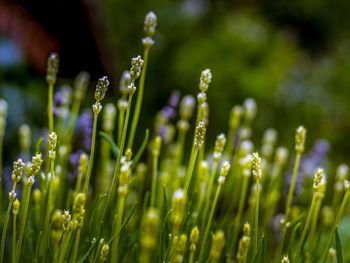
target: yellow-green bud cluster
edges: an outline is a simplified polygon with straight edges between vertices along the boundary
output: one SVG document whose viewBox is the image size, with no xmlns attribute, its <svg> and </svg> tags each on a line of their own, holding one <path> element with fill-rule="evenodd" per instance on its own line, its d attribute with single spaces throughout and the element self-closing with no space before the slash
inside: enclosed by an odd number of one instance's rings
<svg viewBox="0 0 350 263">
<path fill-rule="evenodd" d="M 314 191 L 317 192 L 320 190 L 322 182 L 323 177 L 325 174 L 324 175 L 324 170 L 320 168 L 318 168 L 314 176 L 313 187 Z"/>
<path fill-rule="evenodd" d="M 54 85 L 56 82 L 58 69 L 59 65 L 59 61 L 58 54 L 53 52 L 54 53 L 50 53 L 47 62 L 47 70 L 46 79 L 48 84 L 50 85 Z"/>
<path fill-rule="evenodd" d="M 42 155 L 41 153 L 37 153 L 32 157 L 32 161 L 30 167 L 30 174 L 34 176 L 38 174 L 40 170 L 41 166 L 43 162 Z"/>
<path fill-rule="evenodd" d="M 120 171 L 119 179 L 118 194 L 124 196 L 128 193 L 129 184 L 131 169 L 130 171 L 130 166 L 128 163 L 124 163 L 121 168 Z"/>
<path fill-rule="evenodd" d="M 17 216 L 19 212 L 20 206 L 20 201 L 17 199 L 15 199 L 13 203 L 12 212 L 14 216 Z"/>
<path fill-rule="evenodd" d="M 157 239 L 159 228 L 160 221 L 160 217 L 158 209 L 154 208 L 149 208 L 143 217 L 142 221 L 141 234 L 141 246 L 143 250 L 147 250 L 148 251 L 154 249 L 156 246 Z"/>
<path fill-rule="evenodd" d="M 101 250 L 100 257 L 100 262 L 105 262 L 107 259 L 109 252 L 109 246 L 108 244 L 104 244 Z"/>
<path fill-rule="evenodd" d="M 283 147 L 278 147 L 276 150 L 275 156 L 275 160 L 274 158 L 275 163 L 281 166 L 283 166 L 286 162 L 288 158 L 289 153 L 287 148 Z"/>
<path fill-rule="evenodd" d="M 83 193 L 78 193 L 76 197 L 75 198 L 73 208 L 74 214 L 75 214 L 78 225 L 77 226 L 78 228 L 82 228 L 83 226 L 84 217 L 85 213 L 85 209 L 86 195 Z"/>
<path fill-rule="evenodd" d="M 192 228 L 190 235 L 190 251 L 193 252 L 196 250 L 196 246 L 198 242 L 199 238 L 199 231 L 198 226 L 194 226 L 196 227 Z"/>
<path fill-rule="evenodd" d="M 290 261 L 288 257 L 289 256 L 283 256 L 283 259 L 282 257 L 281 263 L 289 263 Z"/>
<path fill-rule="evenodd" d="M 242 169 L 242 175 L 245 177 L 250 177 L 251 173 L 251 158 L 250 154 L 247 154 L 247 155 L 239 160 L 239 164 Z"/>
<path fill-rule="evenodd" d="M 228 161 L 224 161 L 222 165 L 220 170 L 220 174 L 218 179 L 218 183 L 221 185 L 225 182 L 227 174 L 228 174 L 230 167 L 230 163 Z"/>
<path fill-rule="evenodd" d="M 254 147 L 253 143 L 249 140 L 244 140 L 244 142 L 243 140 L 239 146 L 237 154 L 238 156 L 238 158 L 242 158 L 246 156 L 252 152 Z"/>
<path fill-rule="evenodd" d="M 297 153 L 301 154 L 303 153 L 305 148 L 306 132 L 307 132 L 305 128 L 302 126 L 301 126 L 297 128 L 295 136 L 295 150 Z"/>
<path fill-rule="evenodd" d="M 57 134 L 53 131 L 52 130 L 49 134 L 48 139 L 48 143 L 49 157 L 51 160 L 55 160 L 56 156 L 56 150 L 57 138 Z"/>
<path fill-rule="evenodd" d="M 39 204 L 41 201 L 42 194 L 40 190 L 40 188 L 39 190 L 38 188 L 34 190 L 33 193 L 33 199 L 36 204 Z"/>
<path fill-rule="evenodd" d="M 181 227 L 182 223 L 183 223 L 186 205 L 186 198 L 183 190 L 181 189 L 179 189 L 175 191 L 172 198 L 172 205 L 173 209 L 172 218 L 172 222 L 175 228 L 176 227 Z"/>
<path fill-rule="evenodd" d="M 85 95 L 89 83 L 90 77 L 90 75 L 86 72 L 82 71 L 84 72 L 80 72 L 75 79 L 74 84 L 74 96 L 76 100 L 81 101 Z"/>
<path fill-rule="evenodd" d="M 113 103 L 108 103 L 105 108 L 104 110 L 103 119 L 103 127 L 104 131 L 108 133 L 112 133 L 114 128 L 115 121 L 116 115 L 116 109 Z"/>
<path fill-rule="evenodd" d="M 269 160 L 273 153 L 276 141 L 277 141 L 277 134 L 276 130 L 270 128 L 265 131 L 263 138 L 263 143 L 261 151 L 263 157 L 264 157 L 268 160 Z"/>
<path fill-rule="evenodd" d="M 249 98 L 245 100 L 243 106 L 244 108 L 244 112 L 246 121 L 250 123 L 255 117 L 257 112 L 257 108 L 255 100 L 251 98 Z"/>
<path fill-rule="evenodd" d="M 346 178 L 347 178 L 349 172 L 349 168 L 346 164 L 342 164 L 338 166 L 336 172 L 336 180 L 334 186 L 334 190 L 338 192 L 342 191 L 343 189 L 343 183 Z"/>
<path fill-rule="evenodd" d="M 63 218 L 62 211 L 60 210 L 55 210 L 51 218 L 51 237 L 54 242 L 57 243 L 59 242 L 62 236 L 62 230 Z"/>
<path fill-rule="evenodd" d="M 141 73 L 142 68 L 144 61 L 142 60 L 140 54 L 139 56 L 132 58 L 131 65 L 130 74 L 132 83 L 128 86 L 129 95 L 131 93 L 133 94 L 135 90 L 134 89 L 135 86 L 131 87 L 131 86 L 136 79 L 138 79 Z"/>
<path fill-rule="evenodd" d="M 12 173 L 11 178 L 14 183 L 19 183 L 22 177 L 25 166 L 25 163 L 19 158 L 18 160 L 14 162 L 13 166 L 13 170 Z"/>
<path fill-rule="evenodd" d="M 251 166 L 252 174 L 254 178 L 256 181 L 260 181 L 261 179 L 262 174 L 261 165 L 261 158 L 260 158 L 258 153 L 253 153 L 251 157 Z"/>
<path fill-rule="evenodd" d="M 206 131 L 206 123 L 204 121 L 200 121 L 197 126 L 195 132 L 194 142 L 194 146 L 199 150 L 202 146 L 203 145 Z"/>
<path fill-rule="evenodd" d="M 65 210 L 62 216 L 63 221 L 62 222 L 62 228 L 64 232 L 68 232 L 70 230 L 71 224 L 71 216 L 69 211 L 67 210 Z"/>
<path fill-rule="evenodd" d="M 189 120 L 192 116 L 194 111 L 195 104 L 195 100 L 192 95 L 187 95 L 183 97 L 180 103 L 179 111 L 181 119 L 185 120 Z"/>
<path fill-rule="evenodd" d="M 328 262 L 335 262 L 336 256 L 336 251 L 332 246 L 328 251 Z M 287 262 L 289 263 L 289 261 Z"/>
<path fill-rule="evenodd" d="M 89 158 L 87 154 L 86 153 L 82 153 L 80 156 L 79 161 L 79 165 L 78 170 L 79 168 L 79 173 L 80 175 L 84 175 L 86 173 L 88 166 L 88 162 Z"/>
<path fill-rule="evenodd" d="M 222 156 L 222 153 L 226 143 L 226 136 L 223 134 L 221 134 L 217 136 L 215 143 L 213 158 L 213 159 L 215 162 L 219 162 Z"/>
<path fill-rule="evenodd" d="M 153 153 L 154 157 L 159 157 L 161 148 L 162 141 L 160 136 L 156 136 L 153 142 Z"/>
<path fill-rule="evenodd" d="M 250 240 L 250 231 L 251 229 L 249 223 L 245 223 L 243 229 L 243 237 L 240 239 L 238 248 L 237 257 L 237 262 L 239 263 L 244 263 L 247 256 L 247 253 L 249 248 Z"/>
<path fill-rule="evenodd" d="M 229 121 L 229 127 L 234 130 L 236 130 L 239 126 L 240 125 L 242 116 L 244 111 L 242 107 L 238 105 L 235 105 L 231 110 Z"/>
<path fill-rule="evenodd" d="M 124 96 L 128 95 L 128 87 L 131 83 L 131 76 L 129 72 L 130 71 L 124 71 L 121 77 L 119 84 L 119 89 L 122 95 Z"/>
<path fill-rule="evenodd" d="M 220 259 L 221 253 L 225 243 L 225 239 L 224 232 L 220 230 L 217 230 L 214 235 L 210 252 L 210 262 L 218 262 Z"/>
<path fill-rule="evenodd" d="M 176 254 L 174 262 L 177 263 L 182 263 L 184 260 L 184 255 L 186 251 L 187 242 L 188 238 L 186 234 L 181 234 L 181 235 L 176 248 Z"/>
<path fill-rule="evenodd" d="M 31 131 L 30 127 L 26 124 L 24 124 L 20 126 L 19 131 L 19 142 L 21 149 L 25 151 L 29 151 L 31 143 Z"/>
</svg>

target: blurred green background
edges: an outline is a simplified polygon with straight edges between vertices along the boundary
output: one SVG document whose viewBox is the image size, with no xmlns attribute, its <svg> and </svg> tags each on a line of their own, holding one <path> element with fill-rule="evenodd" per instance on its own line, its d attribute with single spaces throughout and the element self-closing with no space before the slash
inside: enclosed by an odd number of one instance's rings
<svg viewBox="0 0 350 263">
<path fill-rule="evenodd" d="M 279 143 L 292 148 L 295 128 L 302 123 L 308 130 L 308 149 L 319 138 L 326 138 L 331 144 L 331 157 L 338 162 L 347 161 L 350 156 L 350 141 L 347 136 L 350 132 L 350 30 L 350 1 L 313 0 L 277 1 L 268 0 L 260 1 L 194 0 L 176 1 L 162 0 L 140 1 L 101 0 L 49 1 L 3 1 L 0 22 L 0 96 L 9 101 L 9 115 L 5 147 L 5 159 L 13 159 L 16 153 L 17 129 L 22 122 L 35 126 L 34 133 L 37 137 L 46 122 L 46 107 L 45 60 L 50 49 L 59 51 L 61 59 L 60 78 L 59 84 L 72 83 L 72 78 L 82 70 L 87 70 L 92 76 L 90 91 L 84 105 L 90 108 L 95 80 L 106 73 L 113 82 L 108 95 L 109 101 L 116 101 L 118 94 L 118 81 L 123 69 L 129 69 L 131 57 L 142 53 L 143 18 L 150 9 L 158 15 L 158 26 L 155 45 L 151 50 L 141 122 L 140 135 L 144 127 L 153 127 L 152 121 L 156 112 L 162 108 L 173 90 L 179 90 L 182 95 L 191 94 L 196 95 L 200 73 L 204 68 L 211 68 L 213 75 L 213 80 L 208 92 L 208 99 L 210 107 L 210 122 L 209 131 L 213 140 L 218 132 L 226 132 L 229 112 L 233 105 L 242 103 L 245 98 L 252 97 L 257 101 L 258 113 L 254 127 L 255 140 L 259 143 L 264 130 L 273 127 L 279 132 Z M 6 23 L 6 11 L 9 20 L 17 23 Z M 35 24 L 25 23 L 27 18 Z M 28 32 L 21 37 L 17 36 L 22 32 Z"/>
</svg>

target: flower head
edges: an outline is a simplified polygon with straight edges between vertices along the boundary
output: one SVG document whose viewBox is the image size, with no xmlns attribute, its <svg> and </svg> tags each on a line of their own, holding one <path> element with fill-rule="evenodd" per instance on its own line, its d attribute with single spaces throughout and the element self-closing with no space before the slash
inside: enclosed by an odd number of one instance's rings
<svg viewBox="0 0 350 263">
<path fill-rule="evenodd" d="M 297 128 L 295 136 L 295 151 L 300 154 L 304 152 L 304 148 L 306 136 L 306 129 L 302 126 L 301 126 Z"/>
<path fill-rule="evenodd" d="M 56 79 L 59 65 L 59 61 L 58 54 L 53 52 L 54 53 L 50 53 L 47 62 L 47 73 L 46 78 L 47 82 L 49 85 L 53 85 L 56 83 Z"/>
<path fill-rule="evenodd" d="M 137 79 L 138 79 L 141 73 L 142 67 L 144 62 L 141 58 L 141 56 L 137 56 L 137 57 L 132 58 L 131 65 L 130 74 L 132 82 L 133 82 Z M 130 88 L 127 89 L 129 89 L 129 93 L 130 92 Z M 129 87 L 131 85 L 127 86 Z"/>
<path fill-rule="evenodd" d="M 212 75 L 210 69 L 206 69 L 202 71 L 201 74 L 199 86 L 200 91 L 202 92 L 206 92 L 208 89 L 210 83 L 212 79 Z"/>
<path fill-rule="evenodd" d="M 151 11 L 150 12 L 149 11 L 145 17 L 144 24 L 144 32 L 147 37 L 153 37 L 155 33 L 157 24 L 157 17 L 155 13 Z"/>
<path fill-rule="evenodd" d="M 95 94 L 94 95 L 97 102 L 98 100 L 98 102 L 104 99 L 107 89 L 109 85 L 110 84 L 108 79 L 107 76 L 103 76 L 105 77 L 100 78 L 97 83 L 96 86 Z"/>
</svg>

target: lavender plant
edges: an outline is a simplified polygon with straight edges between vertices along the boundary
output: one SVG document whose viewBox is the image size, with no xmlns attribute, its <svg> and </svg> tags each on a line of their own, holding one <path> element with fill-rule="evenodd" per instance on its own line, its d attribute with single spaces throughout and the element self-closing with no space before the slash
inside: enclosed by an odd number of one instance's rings
<svg viewBox="0 0 350 263">
<path fill-rule="evenodd" d="M 123 73 L 119 87 L 121 95 L 116 105 L 110 103 L 103 107 L 102 102 L 110 85 L 106 76 L 97 81 L 90 118 L 79 117 L 89 78 L 87 73 L 80 73 L 73 84 L 74 89 L 65 88 L 65 99 L 62 101 L 62 90 L 54 97 L 58 68 L 58 54 L 50 54 L 47 65 L 48 101 L 48 129 L 45 142 L 40 138 L 34 147 L 29 125 L 20 127 L 20 155 L 27 161 L 32 154 L 32 162 L 26 163 L 20 158 L 13 163 L 11 189 L 6 189 L 2 163 L 2 146 L 5 133 L 6 118 L 13 105 L 8 105 L 4 99 L 0 99 L 0 117 L 1 229 L 0 262 L 190 262 L 284 262 L 350 262 L 350 252 L 342 249 L 342 244 L 349 244 L 350 232 L 345 226 L 349 219 L 350 185 L 348 181 L 348 167 L 343 163 L 334 175 L 331 169 L 327 174 L 321 167 L 315 171 L 313 186 L 304 190 L 310 194 L 310 200 L 298 201 L 295 196 L 300 163 L 311 162 L 312 158 L 304 159 L 302 155 L 306 150 L 306 129 L 301 126 L 297 129 L 295 137 L 295 158 L 292 179 L 287 179 L 290 166 L 288 150 L 278 144 L 278 132 L 270 128 L 266 131 L 260 144 L 251 141 L 257 108 L 255 101 L 250 98 L 232 108 L 226 134 L 219 134 L 212 149 L 206 144 L 209 121 L 209 105 L 206 100 L 213 73 L 208 69 L 203 70 L 199 79 L 199 91 L 196 102 L 192 94 L 181 98 L 178 118 L 174 117 L 180 97 L 178 93 L 173 95 L 168 106 L 157 115 L 150 140 L 148 129 L 141 145 L 136 144 L 135 136 L 143 135 L 138 129 L 144 92 L 147 88 L 146 73 L 150 49 L 155 43 L 157 20 L 155 13 L 151 12 L 146 15 L 144 24 L 143 57 L 137 56 L 132 59 L 130 70 Z M 72 147 L 74 132 L 80 129 L 85 130 L 88 137 L 79 150 Z M 99 128 L 99 116 L 103 108 L 102 126 Z M 192 131 L 193 139 L 187 137 Z"/>
</svg>

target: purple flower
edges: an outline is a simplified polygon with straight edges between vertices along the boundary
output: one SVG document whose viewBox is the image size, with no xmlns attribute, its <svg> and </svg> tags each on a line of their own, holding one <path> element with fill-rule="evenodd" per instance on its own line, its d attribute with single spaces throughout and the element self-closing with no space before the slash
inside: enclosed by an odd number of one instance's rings
<svg viewBox="0 0 350 263">
<path fill-rule="evenodd" d="M 178 106 L 180 99 L 181 94 L 178 90 L 174 90 L 176 91 L 173 91 L 168 101 L 168 105 L 173 108 L 176 108 Z"/>
<path fill-rule="evenodd" d="M 78 143 L 84 151 L 89 152 L 90 152 L 91 140 L 93 128 L 93 116 L 90 110 L 85 110 L 79 117 L 77 121 L 76 130 L 76 135 Z"/>
<path fill-rule="evenodd" d="M 68 86 L 63 86 L 62 88 L 57 91 L 54 95 L 53 102 L 53 112 L 56 117 L 61 116 L 62 116 L 67 109 L 67 107 L 71 102 L 71 97 L 72 91 L 70 87 Z"/>
</svg>

